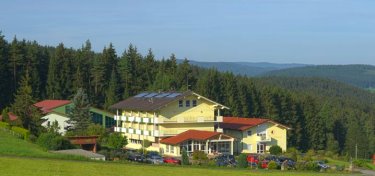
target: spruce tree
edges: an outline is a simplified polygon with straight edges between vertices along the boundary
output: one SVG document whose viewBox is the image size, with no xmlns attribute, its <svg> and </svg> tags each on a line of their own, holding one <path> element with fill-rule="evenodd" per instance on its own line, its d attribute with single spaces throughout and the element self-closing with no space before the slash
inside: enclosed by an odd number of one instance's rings
<svg viewBox="0 0 375 176">
<path fill-rule="evenodd" d="M 90 105 L 86 94 L 82 88 L 79 88 L 72 101 L 72 105 L 71 110 L 68 114 L 69 119 L 67 123 L 71 125 L 72 126 L 68 127 L 68 131 L 71 131 L 72 134 L 77 135 L 86 135 L 87 129 L 92 122 L 90 117 Z"/>
<path fill-rule="evenodd" d="M 15 95 L 15 100 L 11 108 L 12 112 L 22 121 L 22 126 L 30 131 L 33 135 L 38 135 L 41 129 L 41 125 L 42 121 L 40 118 L 41 116 L 41 112 L 34 106 L 32 105 L 36 102 L 34 102 L 34 98 L 32 96 L 32 89 L 29 82 L 30 81 L 30 77 L 29 76 L 28 71 L 26 71 L 26 75 L 21 79 L 20 85 Z"/>
<path fill-rule="evenodd" d="M 115 69 L 113 69 L 111 74 L 111 78 L 109 82 L 109 87 L 107 89 L 105 96 L 105 103 L 104 107 L 107 109 L 112 105 L 118 102 L 119 97 L 118 96 L 118 86 L 117 81 L 118 83 L 117 75 Z"/>
</svg>

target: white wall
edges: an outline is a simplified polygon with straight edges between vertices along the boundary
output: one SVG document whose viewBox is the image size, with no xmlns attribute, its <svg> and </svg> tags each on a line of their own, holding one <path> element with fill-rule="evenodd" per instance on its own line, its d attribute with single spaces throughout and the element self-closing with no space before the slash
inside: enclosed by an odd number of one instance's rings
<svg viewBox="0 0 375 176">
<path fill-rule="evenodd" d="M 47 115 L 43 117 L 42 118 L 42 119 L 46 119 L 46 121 L 41 125 L 47 128 L 48 126 L 48 122 L 49 122 L 51 126 L 53 122 L 56 121 L 57 121 L 59 125 L 59 129 L 60 128 L 58 132 L 62 134 L 65 134 L 66 130 L 64 129 L 67 125 L 68 127 L 68 123 L 66 122 L 69 118 L 66 117 L 58 114 L 52 113 Z"/>
</svg>

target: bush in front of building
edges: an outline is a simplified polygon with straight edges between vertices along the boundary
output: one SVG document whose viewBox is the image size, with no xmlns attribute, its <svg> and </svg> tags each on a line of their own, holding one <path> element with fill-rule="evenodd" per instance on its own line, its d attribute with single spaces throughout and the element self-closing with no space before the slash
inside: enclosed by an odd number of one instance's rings
<svg viewBox="0 0 375 176">
<path fill-rule="evenodd" d="M 183 148 L 182 151 L 182 157 L 181 164 L 184 165 L 189 165 L 190 163 L 189 162 L 189 158 L 187 152 L 185 148 Z"/>
<path fill-rule="evenodd" d="M 274 161 L 270 161 L 268 164 L 268 169 L 273 170 L 278 169 L 278 166 L 276 162 Z"/>
<path fill-rule="evenodd" d="M 192 155 L 193 163 L 193 164 L 198 165 L 206 164 L 208 162 L 208 158 L 206 153 L 203 151 L 197 150 L 195 151 L 194 151 Z"/>
<path fill-rule="evenodd" d="M 240 168 L 244 168 L 248 167 L 247 154 L 241 153 L 243 154 L 240 154 L 238 158 L 238 162 L 237 166 Z"/>
<path fill-rule="evenodd" d="M 274 146 L 271 146 L 269 150 L 270 154 L 275 155 L 280 155 L 282 152 L 282 148 L 281 147 L 277 145 L 272 145 Z"/>
<path fill-rule="evenodd" d="M 74 145 L 71 144 L 70 141 L 59 135 L 55 133 L 42 133 L 38 138 L 36 142 L 38 145 L 48 150 L 57 150 L 70 149 L 75 148 Z"/>
<path fill-rule="evenodd" d="M 126 145 L 127 145 L 128 141 L 127 143 L 127 139 L 124 135 L 123 137 L 120 133 L 111 133 L 108 137 L 106 141 L 106 145 L 111 148 L 116 149 L 121 149 Z"/>
</svg>

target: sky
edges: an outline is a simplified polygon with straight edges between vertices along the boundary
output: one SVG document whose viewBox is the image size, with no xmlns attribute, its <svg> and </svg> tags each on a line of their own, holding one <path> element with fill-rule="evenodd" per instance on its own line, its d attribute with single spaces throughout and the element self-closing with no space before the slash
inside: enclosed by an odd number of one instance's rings
<svg viewBox="0 0 375 176">
<path fill-rule="evenodd" d="M 214 0 L 191 0 L 187 1 L 167 0 L 138 0 L 134 1 L 106 0 L 65 0 L 61 1 L 53 0 L 1 0 L 0 21 L 0 30 L 7 40 L 11 41 L 16 35 L 18 39 L 35 40 L 40 44 L 55 46 L 62 42 L 68 47 L 80 48 L 85 41 L 89 39 L 92 44 L 93 50 L 99 52 L 112 41 L 119 57 L 131 42 L 142 54 L 146 54 L 148 49 L 152 49 L 157 58 L 168 57 L 173 53 L 180 59 L 186 58 L 199 61 L 238 61 L 284 63 L 327 64 L 370 64 L 375 65 L 375 0 Z"/>
</svg>

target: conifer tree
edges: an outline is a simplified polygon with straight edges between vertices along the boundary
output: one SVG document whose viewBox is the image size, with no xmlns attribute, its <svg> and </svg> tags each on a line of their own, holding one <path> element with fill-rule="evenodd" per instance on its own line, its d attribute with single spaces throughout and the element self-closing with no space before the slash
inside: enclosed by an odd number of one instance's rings
<svg viewBox="0 0 375 176">
<path fill-rule="evenodd" d="M 13 90 L 13 86 L 11 78 L 12 78 L 8 68 L 9 58 L 8 53 L 9 55 L 9 45 L 0 31 L 0 81 L 2 82 L 0 85 L 0 96 L 1 94 L 0 103 L 0 109 L 4 108 L 5 106 L 9 105 L 10 100 L 13 93 L 12 90 Z M 10 83 L 8 84 L 5 83 Z M 10 84 L 11 86 L 8 85 Z"/>
<path fill-rule="evenodd" d="M 105 96 L 105 103 L 104 107 L 107 109 L 112 105 L 118 102 L 118 86 L 117 81 L 118 83 L 117 75 L 115 69 L 113 69 L 111 74 L 111 78 Z"/>
<path fill-rule="evenodd" d="M 71 110 L 68 114 L 69 117 L 68 124 L 72 125 L 66 130 L 71 131 L 72 134 L 77 135 L 85 135 L 88 127 L 89 127 L 90 123 L 92 123 L 90 113 L 90 106 L 89 101 L 85 92 L 82 88 L 79 88 L 72 101 L 72 105 Z"/>
<path fill-rule="evenodd" d="M 32 96 L 32 89 L 29 82 L 30 81 L 30 77 L 29 76 L 28 71 L 26 71 L 26 75 L 21 79 L 20 85 L 15 95 L 15 100 L 11 108 L 12 112 L 22 121 L 22 126 L 30 131 L 32 134 L 37 135 L 39 134 L 41 127 L 42 120 L 40 119 L 41 115 L 40 111 L 34 106 L 32 105 L 36 102 L 34 102 L 34 98 Z"/>
</svg>

